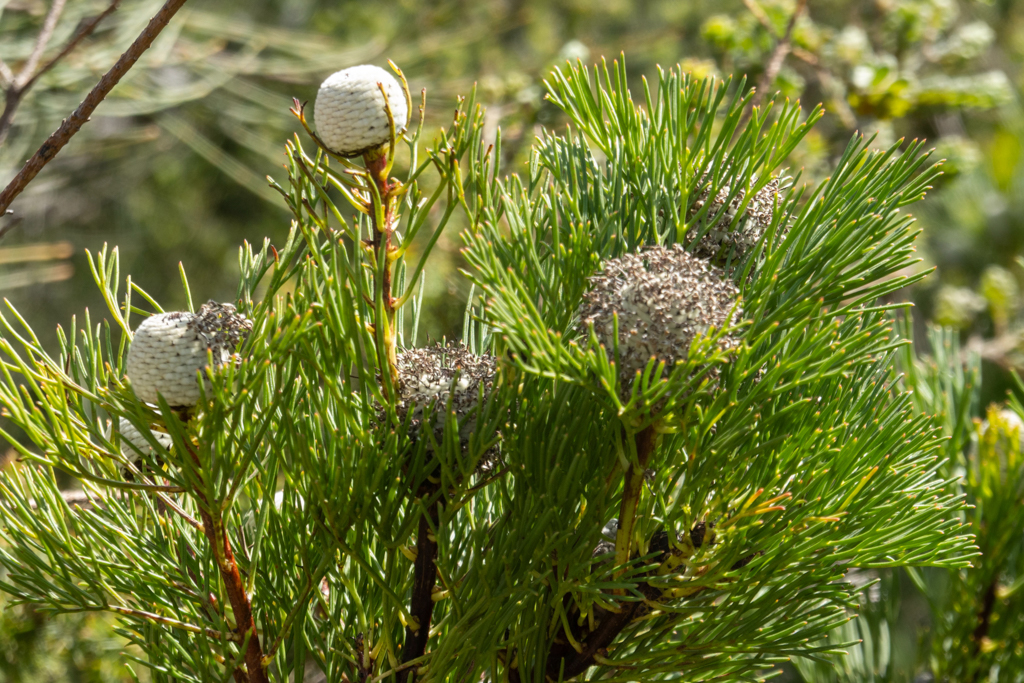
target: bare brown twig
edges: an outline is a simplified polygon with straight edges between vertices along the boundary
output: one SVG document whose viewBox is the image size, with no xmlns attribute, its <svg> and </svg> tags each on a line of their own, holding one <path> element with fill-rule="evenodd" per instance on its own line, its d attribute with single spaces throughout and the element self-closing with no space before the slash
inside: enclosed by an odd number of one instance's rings
<svg viewBox="0 0 1024 683">
<path fill-rule="evenodd" d="M 793 30 L 799 17 L 806 8 L 807 0 L 798 0 L 797 5 L 787 25 L 785 32 L 777 41 L 772 53 L 757 85 L 755 95 L 751 105 L 751 109 L 760 106 L 779 73 L 786 56 L 790 53 L 792 47 L 791 43 Z M 749 9 L 754 4 L 748 0 L 747 5 Z"/>
<path fill-rule="evenodd" d="M 33 73 L 47 46 L 66 3 L 66 0 L 53 0 L 42 26 L 37 36 L 33 49 L 21 70 L 16 80 L 16 85 L 22 85 Z"/>
<path fill-rule="evenodd" d="M 112 0 L 111 5 L 103 12 L 83 24 L 75 34 L 55 56 L 38 69 L 36 67 L 51 37 L 60 13 L 65 4 L 65 0 L 55 0 L 38 35 L 32 54 L 16 76 L 7 66 L 0 61 L 0 78 L 4 80 L 5 94 L 5 105 L 0 117 L 0 146 L 4 142 L 13 122 L 14 115 L 24 96 L 34 85 L 40 77 L 51 69 L 74 49 L 85 38 L 92 33 L 100 22 L 117 8 L 121 0 Z"/>
<path fill-rule="evenodd" d="M 107 8 L 101 13 L 82 23 L 74 35 L 57 54 L 48 61 L 29 78 L 22 86 L 22 91 L 27 90 L 33 86 L 35 82 L 75 49 L 83 40 L 93 33 L 99 24 L 119 7 L 121 0 L 112 0 Z"/>
<path fill-rule="evenodd" d="M 830 95 L 830 102 L 843 125 L 850 129 L 855 129 L 858 124 L 854 113 L 844 99 L 841 89 L 834 76 L 815 54 L 792 44 L 790 40 L 786 40 L 788 52 L 813 69 L 824 91 Z M 779 40 L 777 32 L 764 10 L 756 0 L 743 0 L 744 4 L 770 36 Z M 759 81 L 755 105 L 759 105 L 775 78 L 785 56 L 783 54 L 768 84 Z M 801 7 L 789 22 L 789 31 L 793 28 Z"/>
<path fill-rule="evenodd" d="M 82 127 L 96 108 L 149 47 L 187 0 L 167 0 L 131 45 L 104 75 L 79 106 L 41 146 L 0 194 L 0 216 L 4 215 L 11 203 Z M 6 231 L 0 228 L 0 237 Z"/>
</svg>

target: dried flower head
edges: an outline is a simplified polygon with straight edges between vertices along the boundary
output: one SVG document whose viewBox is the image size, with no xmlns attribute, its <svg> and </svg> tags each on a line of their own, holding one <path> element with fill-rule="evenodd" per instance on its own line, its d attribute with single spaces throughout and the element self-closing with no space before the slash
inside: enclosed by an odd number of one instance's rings
<svg viewBox="0 0 1024 683">
<path fill-rule="evenodd" d="M 677 244 L 669 248 L 658 246 L 607 261 L 600 272 L 590 278 L 591 290 L 585 294 L 579 313 L 581 334 L 588 335 L 590 325 L 610 356 L 613 352 L 615 314 L 618 318 L 619 374 L 620 386 L 624 396 L 628 396 L 633 378 L 645 368 L 652 357 L 670 366 L 687 358 L 692 340 L 710 328 L 720 328 L 737 321 L 741 314 L 736 304 L 737 288 L 719 269 L 692 255 Z M 719 343 L 725 348 L 736 344 L 731 336 L 723 336 Z"/>
<path fill-rule="evenodd" d="M 460 439 L 464 448 L 476 426 L 475 417 L 468 417 L 478 404 L 481 386 L 483 386 L 485 399 L 493 385 L 497 370 L 496 358 L 489 355 L 476 355 L 460 342 L 426 348 L 405 350 L 398 354 L 397 361 L 400 388 L 399 417 L 405 421 L 411 409 L 413 436 L 417 434 L 426 411 L 433 409 L 432 425 L 438 442 L 443 436 L 445 420 L 444 411 L 450 396 L 451 406 L 459 425 Z"/>
<path fill-rule="evenodd" d="M 321 84 L 314 106 L 314 119 L 320 138 L 331 150 L 344 157 L 358 156 L 389 141 L 390 137 L 390 126 L 385 107 L 385 98 L 380 86 L 384 88 L 398 134 L 406 128 L 409 114 L 405 92 L 393 75 L 378 66 L 361 65 L 335 72 Z"/>
<path fill-rule="evenodd" d="M 723 186 L 711 201 L 705 216 L 690 228 L 693 235 L 700 234 L 712 220 L 711 226 L 692 251 L 701 258 L 712 259 L 719 257 L 724 260 L 731 257 L 734 262 L 740 260 L 758 243 L 772 223 L 776 195 L 783 189 L 778 178 L 773 178 L 752 198 L 734 228 L 730 229 L 745 200 L 746 194 L 742 188 L 726 207 L 726 203 L 731 193 L 730 185 Z M 702 193 L 691 207 L 690 218 L 696 216 L 709 201 L 710 186 L 705 185 Z M 702 178 L 702 184 L 711 182 L 709 175 Z M 719 219 L 714 218 L 724 207 L 725 211 Z"/>
<path fill-rule="evenodd" d="M 169 312 L 148 317 L 137 329 L 127 358 L 127 375 L 137 396 L 147 403 L 158 403 L 157 395 L 161 394 L 170 406 L 193 407 L 201 398 L 196 373 L 207 366 L 207 351 L 211 351 L 214 365 L 222 365 L 229 360 L 234 350 L 252 329 L 252 323 L 242 315 L 237 314 L 234 306 L 210 301 L 195 314 L 187 312 Z"/>
</svg>

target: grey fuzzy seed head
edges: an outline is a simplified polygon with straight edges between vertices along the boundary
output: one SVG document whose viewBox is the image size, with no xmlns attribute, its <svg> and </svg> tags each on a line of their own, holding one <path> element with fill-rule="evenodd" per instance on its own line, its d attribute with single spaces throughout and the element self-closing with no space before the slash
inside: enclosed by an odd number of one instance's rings
<svg viewBox="0 0 1024 683">
<path fill-rule="evenodd" d="M 735 262 L 740 260 L 755 247 L 772 223 L 776 195 L 786 187 L 778 178 L 772 178 L 750 201 L 733 230 L 729 230 L 747 195 L 741 188 L 718 220 L 713 222 L 707 232 L 692 250 L 695 255 L 705 259 L 730 258 Z M 725 206 L 731 192 L 731 187 L 725 184 L 711 201 L 705 217 L 690 227 L 690 233 L 695 236 L 705 229 L 708 224 Z M 711 173 L 702 178 L 703 191 L 690 209 L 690 219 L 696 216 L 709 201 Z M 782 231 L 783 236 L 787 230 L 784 225 Z"/>
<path fill-rule="evenodd" d="M 475 429 L 475 417 L 467 417 L 477 406 L 482 385 L 485 399 L 493 386 L 497 371 L 497 361 L 495 356 L 474 354 L 461 342 L 431 347 L 405 350 L 397 354 L 400 400 L 397 407 L 398 416 L 404 421 L 412 413 L 412 436 L 416 439 L 424 419 L 424 412 L 432 409 L 432 417 L 428 418 L 433 425 L 435 436 L 439 442 L 443 435 L 445 420 L 444 411 L 450 396 L 452 409 L 459 424 L 460 439 L 464 448 L 468 443 L 469 436 Z"/>
<path fill-rule="evenodd" d="M 585 295 L 579 311 L 579 332 L 586 337 L 592 324 L 596 336 L 613 361 L 615 320 L 618 315 L 618 372 L 623 398 L 628 397 L 634 378 L 644 370 L 652 357 L 671 366 L 686 359 L 693 340 L 713 327 L 720 328 L 738 322 L 741 312 L 736 302 L 739 291 L 721 270 L 694 256 L 677 244 L 670 247 L 657 246 L 605 262 L 601 270 L 590 278 L 591 288 Z M 728 349 L 736 344 L 735 339 L 725 334 L 718 344 Z"/>
<path fill-rule="evenodd" d="M 199 401 L 200 393 L 196 373 L 207 366 L 207 349 L 211 352 L 214 364 L 221 365 L 228 362 L 234 350 L 252 329 L 252 323 L 242 315 L 237 314 L 234 306 L 211 301 L 202 306 L 197 313 L 173 312 L 154 315 L 146 319 L 136 330 L 127 358 L 127 375 L 138 398 L 147 403 L 156 404 L 160 393 L 171 407 L 192 407 Z"/>
<path fill-rule="evenodd" d="M 377 66 L 361 65 L 339 71 L 328 77 L 320 86 L 314 106 L 314 120 L 320 138 L 331 150 L 344 157 L 355 157 L 390 140 L 390 126 L 385 107 L 385 98 L 378 84 L 382 85 L 387 95 L 387 103 L 391 110 L 397 133 L 404 131 L 408 122 L 409 113 L 404 90 L 392 74 Z"/>
</svg>

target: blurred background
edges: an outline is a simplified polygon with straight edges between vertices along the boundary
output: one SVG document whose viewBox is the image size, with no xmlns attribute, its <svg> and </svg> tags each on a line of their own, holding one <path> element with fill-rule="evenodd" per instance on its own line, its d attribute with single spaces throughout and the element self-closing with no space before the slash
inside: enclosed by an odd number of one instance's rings
<svg viewBox="0 0 1024 683">
<path fill-rule="evenodd" d="M 808 182 L 824 177 L 856 131 L 875 136 L 875 146 L 886 147 L 901 138 L 927 138 L 946 162 L 944 173 L 925 202 L 914 206 L 922 231 L 919 268 L 936 270 L 902 297 L 916 304 L 914 325 L 921 331 L 929 321 L 955 328 L 964 351 L 982 360 L 981 406 L 1003 399 L 1024 354 L 1021 286 L 1024 281 L 1024 115 L 1019 94 L 1024 83 L 1024 5 L 1012 0 L 452 0 L 376 2 L 299 0 L 190 0 L 82 131 L 12 205 L 15 215 L 1 220 L 10 229 L 0 243 L 0 291 L 50 343 L 75 312 L 103 310 L 83 253 L 109 243 L 120 248 L 122 269 L 169 310 L 184 305 L 177 263 L 183 262 L 196 300 L 235 298 L 238 245 L 285 238 L 290 216 L 265 177 L 283 178 L 283 142 L 300 129 L 288 111 L 292 97 L 312 101 L 323 77 L 349 65 L 395 61 L 406 72 L 413 92 L 428 89 L 426 139 L 450 118 L 458 95 L 468 94 L 475 84 L 491 130 L 501 126 L 505 169 L 521 170 L 538 129 L 564 126 L 557 110 L 545 100 L 544 77 L 567 59 L 591 62 L 625 53 L 637 89 L 642 75 L 656 82 L 656 66 L 678 64 L 695 74 L 745 77 L 811 107 L 822 101 L 828 113 L 788 162 Z M 0 129 L 0 186 L 4 185 L 133 40 L 162 1 L 124 0 L 86 39 L 21 95 Z M 104 617 L 51 617 L 21 606 L 6 606 L 0 596 L 0 681 L 131 681 L 120 661 L 123 643 Z M 887 680 L 912 680 L 926 670 L 932 619 L 923 598 L 904 575 L 888 575 L 879 589 L 894 606 Z M 469 288 L 459 269 L 457 229 L 442 238 L 427 279 L 428 303 L 421 327 L 430 339 L 458 334 Z M 14 72 L 28 60 L 54 0 L 0 0 L 0 59 Z M 110 7 L 110 0 L 66 0 L 44 58 L 54 55 L 86 21 Z M 12 91 L 0 71 L 9 106 Z"/>
</svg>

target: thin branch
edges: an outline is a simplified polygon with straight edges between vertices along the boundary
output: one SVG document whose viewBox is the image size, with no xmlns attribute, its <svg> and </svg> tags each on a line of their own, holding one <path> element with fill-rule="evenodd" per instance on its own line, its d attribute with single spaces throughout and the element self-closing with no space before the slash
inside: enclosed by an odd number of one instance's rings
<svg viewBox="0 0 1024 683">
<path fill-rule="evenodd" d="M 20 90 L 24 84 L 30 79 L 49 42 L 56 27 L 57 22 L 66 4 L 66 0 L 54 0 L 37 35 L 36 42 L 30 55 L 22 67 L 15 81 L 15 86 Z"/>
<path fill-rule="evenodd" d="M 135 64 L 187 0 L 168 0 L 131 45 L 89 93 L 80 105 L 42 145 L 0 195 L 0 217 L 4 214 L 13 201 L 35 177 L 58 153 L 89 119 L 92 113 L 120 80 Z M 0 236 L 6 231 L 0 227 Z"/>
<path fill-rule="evenodd" d="M 83 40 L 93 32 L 100 22 L 118 7 L 121 0 L 112 0 L 110 6 L 100 14 L 84 23 L 75 34 L 55 56 L 34 73 L 29 70 L 30 65 L 34 70 L 35 64 L 27 64 L 16 78 L 5 65 L 0 61 L 0 75 L 6 82 L 5 105 L 0 117 L 0 146 L 4 142 L 13 123 L 14 115 L 24 96 L 34 85 L 39 78 L 69 54 Z M 45 24 L 39 35 L 42 36 L 46 28 Z"/>
<path fill-rule="evenodd" d="M 182 508 L 178 505 L 168 496 L 162 493 L 158 493 L 157 496 L 160 501 L 174 512 L 184 519 L 188 524 L 200 532 L 205 533 L 205 527 L 197 520 L 190 515 Z"/>
<path fill-rule="evenodd" d="M 791 50 L 792 34 L 797 20 L 806 8 L 807 0 L 798 0 L 797 5 L 787 25 L 785 32 L 782 37 L 778 39 L 771 55 L 757 85 L 755 95 L 752 101 L 750 111 L 760 106 L 776 78 L 786 57 Z M 750 9 L 754 3 L 748 1 L 745 3 Z"/>
<path fill-rule="evenodd" d="M 168 617 L 150 612 L 113 605 L 109 605 L 102 607 L 95 607 L 61 610 L 66 613 L 74 613 L 108 611 L 125 616 L 149 621 L 195 633 L 202 633 L 211 639 L 222 640 L 225 634 L 212 628 L 201 627 Z M 226 639 L 237 642 L 237 637 L 229 632 Z"/>
<path fill-rule="evenodd" d="M 20 104 L 24 91 L 13 84 L 5 91 L 5 101 L 3 110 L 0 114 L 0 145 L 3 144 L 12 125 L 15 112 Z M 4 215 L 4 212 L 0 211 L 0 215 Z"/>
<path fill-rule="evenodd" d="M 836 113 L 845 127 L 856 130 L 857 124 L 856 116 L 846 102 L 838 85 L 830 71 L 824 66 L 815 54 L 797 46 L 793 46 L 790 41 L 789 52 L 795 57 L 813 68 L 823 89 L 831 95 L 831 103 L 836 109 Z M 778 39 L 778 34 L 764 10 L 756 0 L 743 0 L 744 5 L 758 21 L 771 37 Z M 766 89 L 759 84 L 758 89 L 759 94 Z M 794 25 L 792 18 L 789 26 Z"/>
<path fill-rule="evenodd" d="M 775 28 L 772 24 L 767 14 L 756 0 L 743 0 L 743 3 L 750 12 L 767 31 L 773 38 L 777 38 L 777 34 Z"/>
<path fill-rule="evenodd" d="M 625 567 L 632 554 L 633 531 L 635 526 L 635 515 L 642 489 L 650 456 L 655 448 L 657 435 L 653 427 L 648 427 L 635 435 L 634 439 L 637 453 L 637 463 L 631 463 L 626 474 L 623 489 L 615 548 L 616 564 L 623 568 L 619 570 L 618 577 L 626 571 Z"/>
<path fill-rule="evenodd" d="M 95 496 L 84 490 L 61 490 L 60 495 L 68 506 L 77 505 L 81 507 L 88 508 L 95 505 Z M 34 498 L 30 498 L 28 502 L 28 506 L 30 510 L 38 510 L 41 504 Z M 120 494 L 113 495 L 120 497 Z"/>
<path fill-rule="evenodd" d="M 6 88 L 14 83 L 15 78 L 14 74 L 8 65 L 0 58 L 0 86 L 6 89 Z"/>
<path fill-rule="evenodd" d="M 89 492 L 83 489 L 75 489 L 73 490 L 61 490 L 60 495 L 68 505 L 78 505 L 86 507 L 91 507 L 97 504 L 98 495 Z M 154 492 L 159 496 L 168 500 L 163 492 L 180 493 L 185 490 L 179 487 L 159 486 L 149 486 L 138 490 L 149 492 Z M 116 500 L 127 500 L 129 495 L 119 490 L 111 496 Z M 30 509 L 38 509 L 39 505 L 35 499 L 30 499 L 29 504 Z M 194 519 L 188 518 L 194 523 L 198 523 Z"/>
<path fill-rule="evenodd" d="M 587 634 L 579 633 L 580 649 L 576 650 L 567 642 L 554 643 L 547 654 L 546 669 L 549 677 L 557 679 L 561 676 L 566 680 L 576 676 L 595 664 L 595 657 L 600 656 L 632 621 L 643 603 L 638 601 L 620 602 L 616 613 L 601 609 L 597 613 L 597 627 Z M 620 568 L 615 574 L 620 578 L 627 570 L 627 565 L 633 558 L 633 532 L 636 512 L 648 463 L 657 443 L 657 436 L 653 427 L 649 427 L 634 435 L 638 460 L 631 464 L 625 476 L 617 535 L 615 545 L 615 562 Z M 644 583 L 637 588 L 644 591 L 647 587 Z M 614 591 L 622 596 L 626 591 Z"/>
<path fill-rule="evenodd" d="M 75 34 L 55 56 L 48 61 L 20 88 L 23 92 L 31 88 L 37 80 L 73 51 L 84 39 L 91 35 L 102 21 L 118 9 L 122 0 L 112 0 L 110 4 L 104 11 L 83 23 Z"/>
</svg>

